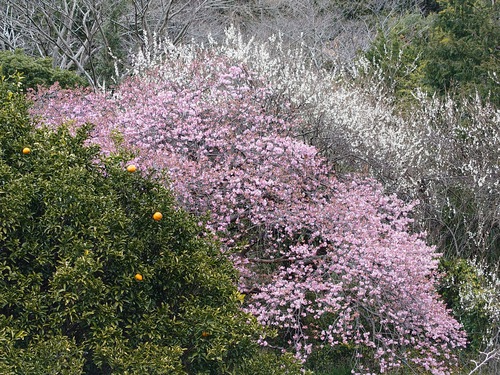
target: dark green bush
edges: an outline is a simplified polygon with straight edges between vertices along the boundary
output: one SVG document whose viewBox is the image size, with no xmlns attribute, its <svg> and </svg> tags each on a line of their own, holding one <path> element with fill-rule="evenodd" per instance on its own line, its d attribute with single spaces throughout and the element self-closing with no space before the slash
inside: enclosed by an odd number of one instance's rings
<svg viewBox="0 0 500 375">
<path fill-rule="evenodd" d="M 491 1 L 481 0 L 440 0 L 440 4 L 443 8 L 438 14 L 430 31 L 428 42 L 424 48 L 425 70 L 424 84 L 429 85 L 436 92 L 443 94 L 452 91 L 475 96 L 476 90 L 483 99 L 490 98 L 495 104 L 500 105 L 500 92 L 498 82 L 499 77 L 495 80 L 491 75 L 500 70 L 500 25 L 497 20 L 500 13 L 500 6 Z"/>
<path fill-rule="evenodd" d="M 306 366 L 313 371 L 315 375 L 350 375 L 355 365 L 354 359 L 356 354 L 353 346 L 346 345 L 342 345 L 334 348 L 326 346 L 312 353 L 312 354 L 308 359 Z"/>
<path fill-rule="evenodd" d="M 144 173 L 127 171 L 120 157 L 103 158 L 96 147 L 85 146 L 91 126 L 84 126 L 73 136 L 64 126 L 56 130 L 34 129 L 30 122 L 24 97 L 15 91 L 15 86 L 2 80 L 0 87 L 0 374 L 211 374 L 244 373 L 237 368 L 255 366 L 254 357 L 260 350 L 255 340 L 263 333 L 256 320 L 241 311 L 235 284 L 237 275 L 231 263 L 220 252 L 216 243 L 210 240 L 196 219 L 177 207 L 172 193 Z M 267 361 L 291 369 L 275 374 L 298 374 L 300 367 L 293 361 L 275 356 Z M 157 222 L 151 217 L 156 210 L 162 212 L 164 218 Z"/>
<path fill-rule="evenodd" d="M 301 373 L 301 364 L 290 354 L 286 354 L 281 356 L 271 351 L 260 351 L 260 352 L 244 361 L 240 367 L 232 375 L 290 375 L 294 374 L 313 375 L 313 373 L 308 371 Z"/>
<path fill-rule="evenodd" d="M 383 79 L 389 95 L 393 95 L 400 100 L 405 100 L 411 97 L 411 92 L 417 87 L 430 89 L 424 85 L 425 69 L 425 64 L 422 59 L 422 47 L 421 43 L 429 27 L 429 20 L 424 19 L 418 14 L 408 14 L 399 18 L 388 34 L 380 32 L 368 51 L 364 55 L 377 71 L 368 73 L 381 74 L 377 79 Z"/>
<path fill-rule="evenodd" d="M 49 58 L 34 58 L 27 55 L 20 49 L 15 51 L 0 51 L 0 75 L 10 76 L 18 72 L 24 76 L 23 85 L 24 89 L 32 88 L 36 89 L 38 85 L 49 86 L 57 82 L 64 88 L 69 88 L 79 86 L 88 86 L 86 80 L 79 76 L 74 72 L 52 67 L 52 60 Z"/>
<path fill-rule="evenodd" d="M 475 350 L 482 350 L 486 343 L 483 341 L 491 336 L 491 331 L 498 328 L 498 313 L 493 313 L 498 310 L 499 305 L 497 285 L 492 281 L 487 272 L 485 273 L 483 268 L 473 262 L 458 258 L 456 259 L 441 260 L 440 268 L 445 274 L 441 286 L 440 293 L 457 318 L 463 325 L 468 334 L 470 349 Z"/>
<path fill-rule="evenodd" d="M 436 93 L 440 95 L 453 94 L 461 96 L 475 96 L 477 92 L 483 100 L 488 100 L 496 105 L 500 105 L 500 77 L 493 75 L 500 70 L 500 25 L 497 20 L 500 15 L 500 4 L 485 0 L 439 0 L 438 12 L 427 15 L 411 14 L 398 19 L 390 30 L 385 33 L 381 32 L 365 55 L 377 68 L 381 69 L 389 89 L 399 97 L 409 97 L 408 93 L 419 86 L 430 93 Z"/>
</svg>

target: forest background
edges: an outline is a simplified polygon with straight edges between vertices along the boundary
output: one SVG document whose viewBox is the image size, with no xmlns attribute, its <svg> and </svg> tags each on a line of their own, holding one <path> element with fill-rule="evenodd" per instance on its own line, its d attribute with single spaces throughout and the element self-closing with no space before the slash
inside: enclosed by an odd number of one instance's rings
<svg viewBox="0 0 500 375">
<path fill-rule="evenodd" d="M 163 79 L 180 86 L 195 83 L 200 90 L 213 90 L 196 80 L 225 79 L 228 93 L 236 84 L 236 94 L 246 98 L 241 81 L 256 80 L 250 87 L 265 90 L 257 95 L 266 113 L 279 119 L 268 131 L 270 135 L 292 134 L 294 138 L 316 149 L 341 182 L 359 176 L 375 178 L 387 197 L 394 193 L 402 203 L 420 202 L 411 209 L 411 233 L 426 233 L 425 242 L 444 255 L 439 260 L 440 277 L 435 282 L 441 296 L 466 331 L 470 343 L 458 353 L 460 373 L 498 373 L 500 364 L 500 231 L 500 111 L 500 5 L 493 0 L 392 1 L 260 0 L 251 1 L 223 0 L 164 1 L 146 0 L 15 0 L 0 0 L 1 18 L 0 39 L 2 75 L 6 77 L 22 73 L 22 90 L 59 83 L 62 89 L 85 85 L 96 97 L 86 96 L 85 116 L 72 111 L 84 100 L 77 90 L 73 99 L 58 87 L 30 93 L 35 103 L 32 113 L 56 124 L 70 118 L 77 122 L 108 120 L 97 109 L 107 95 L 121 95 L 122 105 L 135 108 L 124 93 L 135 90 L 138 103 L 142 89 L 159 93 L 164 88 L 126 80 L 132 77 L 147 77 L 151 69 L 161 70 Z M 403 371 L 400 366 L 386 367 L 377 355 L 359 354 L 355 336 L 339 349 L 307 352 L 305 366 L 319 374 L 341 373 L 358 367 L 357 355 L 369 357 L 379 371 Z M 187 210 L 202 215 L 208 210 L 217 219 L 208 226 L 225 234 L 239 245 L 223 242 L 227 248 L 251 247 L 256 235 L 231 219 L 223 225 L 224 217 L 216 208 L 190 201 L 192 192 L 179 198 Z M 247 295 L 245 308 L 268 322 L 288 319 L 279 308 L 272 314 L 260 313 L 255 301 L 262 297 L 263 289 L 256 291 L 240 288 Z M 310 343 L 303 335 L 290 338 L 284 332 L 271 346 L 282 347 L 289 341 L 297 353 Z M 233 115 L 227 101 L 232 118 L 268 128 L 253 107 L 247 107 L 249 120 Z M 142 147 L 135 134 L 121 142 L 150 151 L 157 141 Z M 415 362 L 409 365 L 410 371 L 441 371 L 431 364 L 431 370 Z M 147 154 L 140 154 L 133 159 L 146 165 Z M 273 263 L 259 253 L 261 266 Z M 95 136 L 103 150 L 109 142 Z M 153 134 L 147 125 L 140 139 Z M 281 130 L 282 122 L 294 124 L 291 129 Z M 324 182 L 320 178 L 314 188 L 321 191 Z M 277 239 L 258 234 L 263 242 Z M 283 257 L 282 249 L 278 248 L 275 257 Z M 229 155 L 235 151 L 218 146 Z M 291 276 L 278 273 L 276 280 Z M 241 72 L 231 71 L 230 67 L 241 67 Z M 221 91 L 213 100 L 226 97 Z M 185 186 L 177 186 L 177 192 L 184 192 Z M 227 159 L 237 163 L 237 155 Z M 234 75 L 220 76 L 226 70 Z M 305 183 L 300 189 L 313 189 Z M 308 325 L 300 321 L 300 330 Z M 236 189 L 231 183 L 224 188 Z"/>
</svg>

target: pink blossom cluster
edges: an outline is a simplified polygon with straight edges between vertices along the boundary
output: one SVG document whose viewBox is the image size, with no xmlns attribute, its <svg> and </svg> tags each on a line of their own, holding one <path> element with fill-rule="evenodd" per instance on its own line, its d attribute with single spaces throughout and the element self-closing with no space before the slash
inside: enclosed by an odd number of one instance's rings
<svg viewBox="0 0 500 375">
<path fill-rule="evenodd" d="M 292 120 L 280 114 L 280 105 L 286 108 L 286 103 L 276 104 L 274 94 L 242 65 L 230 65 L 226 59 L 213 57 L 185 62 L 168 62 L 154 71 L 128 79 L 111 93 L 96 93 L 60 90 L 56 87 L 40 91 L 34 98 L 33 115 L 40 116 L 45 123 L 55 125 L 70 120 L 77 126 L 89 121 L 96 125 L 92 140 L 100 145 L 105 153 L 117 151 L 112 136 L 120 133 L 126 145 L 138 151 L 134 162 L 142 169 L 165 170 L 181 205 L 195 214 L 209 214 L 209 228 L 215 232 L 241 272 L 240 291 L 247 294 L 245 308 L 264 324 L 278 329 L 280 338 L 262 343 L 293 351 L 304 361 L 318 345 L 348 345 L 359 354 L 361 372 L 385 372 L 392 368 L 408 365 L 425 369 L 434 374 L 448 374 L 455 363 L 453 348 L 465 345 L 465 336 L 456 320 L 452 318 L 436 292 L 438 254 L 425 243 L 423 235 L 409 232 L 413 204 L 406 204 L 394 196 L 386 196 L 376 181 L 355 176 L 336 177 L 317 150 L 294 137 Z"/>
</svg>

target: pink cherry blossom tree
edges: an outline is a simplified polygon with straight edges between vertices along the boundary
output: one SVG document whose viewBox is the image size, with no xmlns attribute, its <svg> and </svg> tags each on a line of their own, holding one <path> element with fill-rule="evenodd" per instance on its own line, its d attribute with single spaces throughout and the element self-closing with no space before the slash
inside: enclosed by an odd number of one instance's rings
<svg viewBox="0 0 500 375">
<path fill-rule="evenodd" d="M 382 372 L 404 366 L 420 368 L 435 374 L 449 374 L 456 361 L 452 349 L 465 346 L 465 336 L 456 320 L 452 318 L 436 292 L 438 254 L 424 242 L 424 234 L 411 232 L 411 213 L 414 203 L 408 204 L 393 196 L 386 196 L 376 181 L 357 175 L 337 177 L 317 150 L 294 137 L 297 126 L 286 101 L 280 100 L 261 78 L 249 72 L 244 64 L 230 64 L 228 59 L 205 52 L 180 55 L 125 81 L 111 93 L 60 90 L 56 87 L 40 91 L 34 98 L 33 115 L 40 116 L 44 123 L 55 125 L 71 120 L 76 126 L 89 121 L 96 125 L 92 140 L 101 146 L 104 153 L 117 152 L 117 134 L 123 139 L 122 146 L 136 151 L 134 162 L 143 171 L 166 172 L 180 203 L 190 211 L 207 216 L 209 230 L 220 238 L 222 247 L 241 272 L 240 291 L 246 295 L 244 308 L 257 316 L 262 324 L 276 328 L 280 334 L 275 340 L 262 341 L 263 345 L 291 351 L 304 360 L 318 347 L 347 345 L 357 356 L 359 373 Z"/>
</svg>

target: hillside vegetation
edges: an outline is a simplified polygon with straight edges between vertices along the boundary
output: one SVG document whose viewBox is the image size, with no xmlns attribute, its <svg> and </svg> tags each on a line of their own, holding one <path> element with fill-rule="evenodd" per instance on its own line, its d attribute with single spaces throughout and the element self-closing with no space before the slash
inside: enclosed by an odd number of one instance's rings
<svg viewBox="0 0 500 375">
<path fill-rule="evenodd" d="M 3 290 L 0 294 L 1 339 L 9 344 L 0 353 L 0 365 L 12 372 L 75 371 L 66 373 L 165 373 L 290 374 L 308 370 L 315 374 L 368 373 L 496 374 L 500 365 L 500 144 L 499 75 L 500 5 L 486 0 L 390 1 L 135 1 L 42 0 L 39 4 L 0 0 L 6 5 L 1 40 L 4 50 L 24 49 L 0 54 L 3 72 L 2 159 L 5 166 L 0 195 L 4 215 L 0 258 L 3 262 Z M 65 362 L 50 360 L 64 353 Z"/>
</svg>

